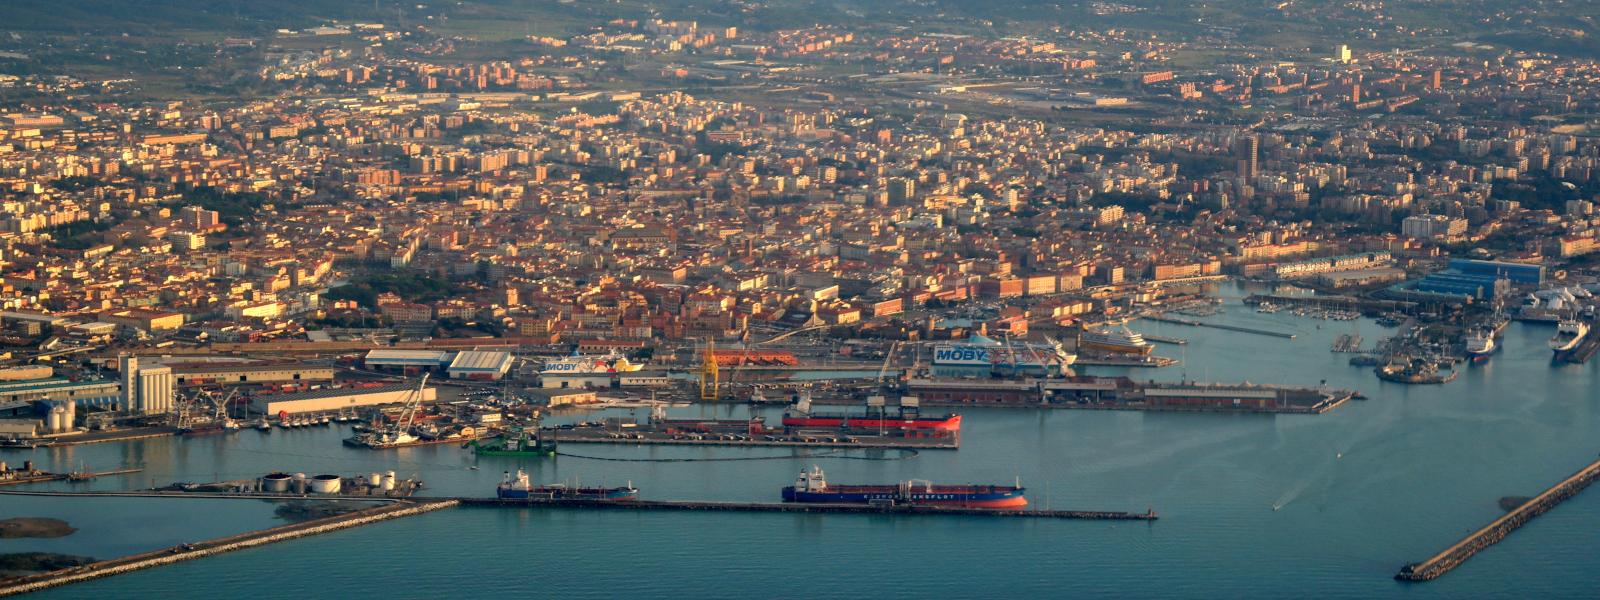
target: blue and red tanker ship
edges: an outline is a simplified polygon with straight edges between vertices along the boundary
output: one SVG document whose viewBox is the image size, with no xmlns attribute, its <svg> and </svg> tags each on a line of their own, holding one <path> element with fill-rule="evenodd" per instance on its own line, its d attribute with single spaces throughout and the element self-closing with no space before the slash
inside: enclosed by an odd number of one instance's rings
<svg viewBox="0 0 1600 600">
<path fill-rule="evenodd" d="M 864 504 L 876 502 L 957 508 L 1018 509 L 1026 507 L 1025 488 L 1016 486 L 972 485 L 938 485 L 925 481 L 908 481 L 893 485 L 828 485 L 821 469 L 814 465 L 810 471 L 802 471 L 795 485 L 783 488 L 783 499 L 787 502 L 816 503 Z"/>
</svg>

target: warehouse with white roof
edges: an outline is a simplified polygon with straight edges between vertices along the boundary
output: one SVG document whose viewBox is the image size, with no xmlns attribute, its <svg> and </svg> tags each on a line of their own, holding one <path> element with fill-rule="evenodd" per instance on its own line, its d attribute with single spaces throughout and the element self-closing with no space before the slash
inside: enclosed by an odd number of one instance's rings
<svg viewBox="0 0 1600 600">
<path fill-rule="evenodd" d="M 471 350 L 458 352 L 446 370 L 449 377 L 455 379 L 499 380 L 504 377 L 513 362 L 510 353 L 502 351 L 488 351 Z"/>
</svg>

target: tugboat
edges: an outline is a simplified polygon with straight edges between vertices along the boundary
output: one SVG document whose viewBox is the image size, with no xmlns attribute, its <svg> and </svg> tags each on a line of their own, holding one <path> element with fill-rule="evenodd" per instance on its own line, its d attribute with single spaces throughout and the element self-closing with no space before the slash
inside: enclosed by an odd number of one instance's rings
<svg viewBox="0 0 1600 600">
<path fill-rule="evenodd" d="M 556 444 L 552 441 L 547 441 L 536 433 L 530 433 L 527 428 L 514 432 L 506 432 L 496 437 L 481 441 L 473 440 L 466 443 L 463 448 L 472 448 L 475 454 L 481 456 L 556 457 Z"/>
<path fill-rule="evenodd" d="M 1017 486 L 973 485 L 939 485 L 923 480 L 911 480 L 892 485 L 832 485 L 827 482 L 820 467 L 814 465 L 809 471 L 802 471 L 793 486 L 785 487 L 782 493 L 784 502 L 867 504 L 882 502 L 887 503 L 956 508 L 1018 509 L 1026 507 L 1025 488 Z"/>
<path fill-rule="evenodd" d="M 519 468 L 514 476 L 509 472 L 505 473 L 502 481 L 497 487 L 497 497 L 503 499 L 532 499 L 556 501 L 595 502 L 621 502 L 637 500 L 638 490 L 630 484 L 623 487 L 605 488 L 575 487 L 562 484 L 553 484 L 537 486 L 532 486 L 526 472 Z"/>
<path fill-rule="evenodd" d="M 1453 370 L 1447 375 L 1440 375 L 1438 364 L 1422 358 L 1406 359 L 1399 363 L 1391 362 L 1375 368 L 1375 374 L 1382 380 L 1398 383 L 1415 384 L 1443 384 L 1454 380 L 1459 373 Z"/>
</svg>

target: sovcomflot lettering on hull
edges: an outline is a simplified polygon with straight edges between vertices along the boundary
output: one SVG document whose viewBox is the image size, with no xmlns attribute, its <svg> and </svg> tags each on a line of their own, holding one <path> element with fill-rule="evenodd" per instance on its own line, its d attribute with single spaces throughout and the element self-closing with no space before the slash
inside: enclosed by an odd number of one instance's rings
<svg viewBox="0 0 1600 600">
<path fill-rule="evenodd" d="M 811 470 L 801 472 L 794 486 L 785 487 L 782 491 L 784 502 L 852 504 L 867 504 L 877 502 L 891 502 L 895 504 L 960 508 L 1019 509 L 1027 506 L 1024 488 L 1017 486 L 969 485 L 937 485 L 930 482 L 913 480 L 893 485 L 829 485 L 820 467 L 813 466 Z"/>
</svg>

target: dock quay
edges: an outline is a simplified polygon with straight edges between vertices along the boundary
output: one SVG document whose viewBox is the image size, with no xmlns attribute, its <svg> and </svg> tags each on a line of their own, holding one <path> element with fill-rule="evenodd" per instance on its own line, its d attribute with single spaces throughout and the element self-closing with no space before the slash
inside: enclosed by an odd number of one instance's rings
<svg viewBox="0 0 1600 600">
<path fill-rule="evenodd" d="M 1152 509 L 1142 513 L 1106 511 L 1044 510 L 1025 509 L 1019 510 L 1005 510 L 970 508 L 951 508 L 896 504 L 854 504 L 669 501 L 649 501 L 643 500 L 622 502 L 606 501 L 479 498 L 453 498 L 463 506 L 472 507 L 604 509 L 631 510 L 721 511 L 828 514 L 872 514 L 1041 518 L 1095 520 L 1126 520 L 1153 521 L 1159 518 Z"/>
<path fill-rule="evenodd" d="M 1332 344 L 1330 350 L 1337 353 L 1359 353 L 1363 340 L 1359 334 L 1340 334 Z"/>
<path fill-rule="evenodd" d="M 995 381 L 953 379 L 913 379 L 907 382 L 907 392 L 918 396 L 921 406 L 927 408 L 1032 408 L 1151 411 L 1156 412 L 1321 414 L 1329 411 L 1358 396 L 1357 391 L 1324 387 L 1296 387 L 1269 384 L 1135 381 L 1126 377 L 1074 376 L 1065 378 Z"/>
<path fill-rule="evenodd" d="M 1257 305 L 1267 302 L 1278 305 L 1312 306 L 1326 308 L 1336 308 L 1363 311 L 1391 312 L 1398 311 L 1404 312 L 1415 308 L 1417 303 L 1408 301 L 1367 299 L 1348 296 L 1300 296 L 1269 294 L 1252 294 L 1242 301 L 1247 305 Z"/>
<path fill-rule="evenodd" d="M 1073 365 L 1078 366 L 1132 367 L 1137 368 L 1159 368 L 1178 364 L 1179 360 L 1154 355 L 1142 357 L 1097 357 L 1079 356 Z"/>
<path fill-rule="evenodd" d="M 1479 551 L 1496 543 L 1518 528 L 1586 488 L 1600 476 L 1600 460 L 1591 463 L 1565 479 L 1439 553 L 1421 562 L 1406 565 L 1395 575 L 1395 579 L 1405 581 L 1428 581 L 1439 577 L 1459 566 Z"/>
<path fill-rule="evenodd" d="M 615 432 L 599 429 L 559 430 L 558 435 L 545 434 L 559 443 L 590 443 L 648 445 L 769 447 L 858 448 L 932 450 L 959 448 L 959 436 L 932 436 L 924 437 L 882 436 L 860 432 L 837 430 L 822 432 L 803 431 L 785 435 L 761 436 L 745 436 L 741 439 L 726 435 L 702 434 L 698 438 L 681 434 L 676 435 L 654 432 Z"/>
<path fill-rule="evenodd" d="M 1297 334 L 1225 324 L 1203 322 L 1197 320 L 1177 318 L 1158 314 L 1150 314 L 1140 317 L 1154 321 L 1198 327 L 1208 327 L 1232 331 L 1289 339 L 1294 339 Z"/>
<path fill-rule="evenodd" d="M 40 471 L 22 474 L 10 477 L 0 477 L 0 486 L 9 486 L 67 480 L 74 481 L 80 481 L 102 477 L 130 474 L 142 472 L 143 468 L 129 468 L 110 471 L 82 473 L 52 473 Z"/>
<path fill-rule="evenodd" d="M 228 552 L 404 517 L 416 515 L 456 506 L 458 502 L 452 499 L 441 499 L 422 502 L 402 501 L 392 502 L 368 509 L 201 542 L 160 549 L 124 557 L 96 562 L 88 565 L 13 579 L 0 584 L 0 597 L 29 593 L 45 589 Z"/>
<path fill-rule="evenodd" d="M 128 441 L 177 436 L 179 430 L 175 427 L 139 427 L 137 428 L 84 432 L 32 438 L 25 438 L 9 445 L 0 445 L 0 451 L 8 450 L 71 446 Z"/>
</svg>

